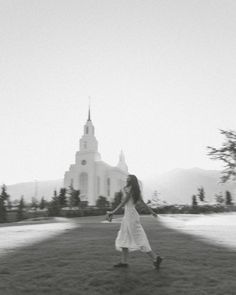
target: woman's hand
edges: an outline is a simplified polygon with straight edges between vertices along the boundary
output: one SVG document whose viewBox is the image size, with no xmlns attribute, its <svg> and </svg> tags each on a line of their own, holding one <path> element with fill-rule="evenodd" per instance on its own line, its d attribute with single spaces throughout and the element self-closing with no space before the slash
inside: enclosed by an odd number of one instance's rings
<svg viewBox="0 0 236 295">
<path fill-rule="evenodd" d="M 115 214 L 111 211 L 107 211 L 106 218 L 109 222 L 111 222 L 113 217 L 113 214 Z"/>
</svg>

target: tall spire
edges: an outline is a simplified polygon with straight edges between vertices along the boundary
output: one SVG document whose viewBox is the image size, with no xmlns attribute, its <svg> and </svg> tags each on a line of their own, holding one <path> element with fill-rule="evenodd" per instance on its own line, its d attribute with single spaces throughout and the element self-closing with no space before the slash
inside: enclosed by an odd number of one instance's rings
<svg viewBox="0 0 236 295">
<path fill-rule="evenodd" d="M 89 106 L 88 115 L 88 121 L 91 121 L 90 108 Z"/>
<path fill-rule="evenodd" d="M 124 153 L 122 149 L 119 156 L 119 163 L 118 161 L 117 167 L 124 171 L 128 173 L 128 167 L 126 163 Z"/>
<path fill-rule="evenodd" d="M 90 108 L 91 97 L 89 95 L 89 104 L 88 117 L 88 121 L 91 121 L 91 117 Z"/>
</svg>

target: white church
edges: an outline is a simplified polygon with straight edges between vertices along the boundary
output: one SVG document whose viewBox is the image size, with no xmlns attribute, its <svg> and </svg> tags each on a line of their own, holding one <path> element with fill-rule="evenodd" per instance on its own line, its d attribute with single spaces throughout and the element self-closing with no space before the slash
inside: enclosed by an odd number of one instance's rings
<svg viewBox="0 0 236 295">
<path fill-rule="evenodd" d="M 95 131 L 93 123 L 92 123 L 89 109 L 87 122 L 84 127 L 84 133 L 80 140 L 80 147 L 75 156 L 75 164 L 70 165 L 69 170 L 65 172 L 64 179 L 64 187 L 68 187 L 73 184 L 74 189 L 80 190 L 80 200 L 87 201 L 89 205 L 95 205 L 99 196 L 103 196 L 107 198 L 108 201 L 112 201 L 116 192 L 120 191 L 125 184 L 128 173 L 128 169 L 123 152 L 120 153 L 118 164 L 114 167 L 102 161 L 100 153 L 98 151 L 98 142 L 95 136 Z"/>
</svg>

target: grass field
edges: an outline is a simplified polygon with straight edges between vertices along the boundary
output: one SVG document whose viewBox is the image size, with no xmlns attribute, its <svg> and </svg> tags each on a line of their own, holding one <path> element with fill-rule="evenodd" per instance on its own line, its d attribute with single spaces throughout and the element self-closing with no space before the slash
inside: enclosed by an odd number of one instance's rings
<svg viewBox="0 0 236 295">
<path fill-rule="evenodd" d="M 152 263 L 145 254 L 138 252 L 133 252 L 130 257 L 130 266 L 128 270 L 115 269 L 111 266 L 119 260 L 119 253 L 114 250 L 114 240 L 120 225 L 116 223 L 108 224 L 99 222 L 105 217 L 90 217 L 74 219 L 80 227 L 68 230 L 62 234 L 34 245 L 19 249 L 13 253 L 0 258 L 0 295 L 7 295 L 39 294 L 70 295 L 97 294 L 110 295 L 114 294 L 145 295 L 159 294 L 164 295 L 170 295 L 174 294 L 183 295 L 201 295 L 205 294 L 220 295 L 236 295 L 236 290 L 236 252 L 206 243 L 195 237 L 166 228 L 151 217 L 147 216 L 142 218 L 142 223 L 154 250 L 159 250 L 165 259 L 160 270 L 156 272 L 152 267 Z"/>
</svg>

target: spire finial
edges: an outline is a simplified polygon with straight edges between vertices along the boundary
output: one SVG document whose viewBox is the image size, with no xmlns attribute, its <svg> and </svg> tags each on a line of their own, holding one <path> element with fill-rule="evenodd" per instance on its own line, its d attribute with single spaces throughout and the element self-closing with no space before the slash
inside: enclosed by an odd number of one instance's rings
<svg viewBox="0 0 236 295">
<path fill-rule="evenodd" d="M 88 117 L 88 121 L 92 121 L 91 120 L 90 108 L 91 98 L 89 95 L 88 99 L 89 97 L 89 104 Z"/>
</svg>

